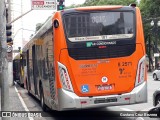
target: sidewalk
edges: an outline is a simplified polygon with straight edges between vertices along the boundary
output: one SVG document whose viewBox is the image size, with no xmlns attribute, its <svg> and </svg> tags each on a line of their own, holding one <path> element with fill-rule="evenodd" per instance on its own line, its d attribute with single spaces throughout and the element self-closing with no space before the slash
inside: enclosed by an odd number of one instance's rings
<svg viewBox="0 0 160 120">
<path fill-rule="evenodd" d="M 25 111 L 25 110 L 21 102 L 15 89 L 15 86 L 11 86 L 10 88 L 9 86 L 9 102 L 10 102 L 8 106 L 11 112 L 12 111 Z M 13 118 L 13 117 L 9 119 L 11 120 L 28 120 L 28 118 L 19 118 L 17 117 Z M 1 101 L 1 87 L 0 89 L 0 103 Z M 1 109 L 1 103 L 0 105 L 0 111 Z M 1 117 L 0 119 L 1 120 Z"/>
</svg>

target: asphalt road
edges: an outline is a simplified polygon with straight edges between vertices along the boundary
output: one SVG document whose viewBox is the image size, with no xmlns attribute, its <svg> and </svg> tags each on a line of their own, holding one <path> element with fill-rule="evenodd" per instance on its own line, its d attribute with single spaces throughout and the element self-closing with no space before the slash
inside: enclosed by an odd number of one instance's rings
<svg viewBox="0 0 160 120">
<path fill-rule="evenodd" d="M 154 81 L 150 72 L 148 75 L 148 102 L 146 103 L 139 104 L 133 105 L 117 106 L 113 107 L 109 107 L 101 109 L 82 110 L 71 111 L 63 112 L 59 112 L 48 110 L 48 112 L 44 112 L 41 114 L 47 117 L 39 118 L 34 118 L 34 120 L 67 120 L 65 119 L 74 120 L 110 120 L 110 119 L 112 120 L 159 120 L 159 118 L 155 118 L 143 117 L 143 119 L 142 119 L 141 114 L 143 114 L 145 113 L 152 108 L 153 108 L 153 100 L 152 96 L 154 91 L 160 87 L 160 81 Z M 40 103 L 35 97 L 31 95 L 31 96 L 28 95 L 27 90 L 24 89 L 16 85 L 17 88 L 22 97 L 24 102 L 29 110 L 32 111 L 42 111 L 41 106 L 40 108 Z M 126 117 L 122 117 L 128 113 L 131 115 L 134 114 L 135 116 L 135 113 L 137 110 L 139 114 L 138 117 L 132 117 L 130 116 Z M 144 113 L 142 112 L 144 111 Z M 120 117 L 118 116 L 122 116 Z"/>
</svg>

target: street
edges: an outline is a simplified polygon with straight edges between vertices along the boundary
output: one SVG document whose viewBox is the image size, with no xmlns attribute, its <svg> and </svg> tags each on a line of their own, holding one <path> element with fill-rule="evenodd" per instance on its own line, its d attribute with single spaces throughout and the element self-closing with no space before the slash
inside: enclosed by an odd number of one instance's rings
<svg viewBox="0 0 160 120">
<path fill-rule="evenodd" d="M 67 119 L 71 120 L 76 118 L 77 119 L 94 119 L 92 120 L 99 119 L 113 119 L 118 120 L 122 119 L 131 120 L 138 120 L 137 118 L 140 116 L 134 117 L 120 117 L 118 116 L 123 116 L 123 114 L 130 113 L 134 113 L 140 111 L 147 111 L 154 107 L 153 106 L 152 96 L 154 91 L 160 87 L 160 81 L 154 81 L 151 73 L 148 73 L 148 102 L 146 103 L 131 105 L 120 106 L 110 107 L 100 109 L 82 110 L 59 112 L 48 110 L 47 112 L 43 112 L 42 115 L 43 117 L 44 115 L 43 120 L 60 120 Z M 29 97 L 27 90 L 24 89 L 16 85 L 16 87 L 18 90 L 26 105 L 30 112 L 31 111 L 38 112 L 42 111 L 40 104 L 40 100 L 39 102 L 35 97 L 31 95 Z M 157 120 L 160 118 L 152 118 L 144 117 L 144 120 Z M 33 118 L 36 120 L 42 119 L 43 118 Z M 114 117 L 115 116 L 117 117 Z"/>
</svg>

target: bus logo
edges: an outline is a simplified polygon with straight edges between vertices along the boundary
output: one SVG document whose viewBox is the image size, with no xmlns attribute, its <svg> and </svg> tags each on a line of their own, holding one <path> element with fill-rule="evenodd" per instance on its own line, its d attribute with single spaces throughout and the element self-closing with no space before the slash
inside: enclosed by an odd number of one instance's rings
<svg viewBox="0 0 160 120">
<path fill-rule="evenodd" d="M 87 42 L 86 45 L 87 47 L 91 47 L 93 43 L 91 42 Z"/>
<path fill-rule="evenodd" d="M 109 80 L 108 79 L 107 77 L 102 77 L 102 79 L 101 79 L 103 83 L 105 83 Z"/>
<path fill-rule="evenodd" d="M 89 86 L 87 85 L 83 85 L 81 86 L 81 90 L 84 94 L 85 93 L 89 92 Z"/>
</svg>

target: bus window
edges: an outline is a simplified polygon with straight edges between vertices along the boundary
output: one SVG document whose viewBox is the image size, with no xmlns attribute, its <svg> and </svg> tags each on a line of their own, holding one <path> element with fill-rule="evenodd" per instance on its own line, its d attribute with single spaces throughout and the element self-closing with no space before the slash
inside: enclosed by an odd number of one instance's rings
<svg viewBox="0 0 160 120">
<path fill-rule="evenodd" d="M 65 23 L 65 27 L 67 36 L 70 41 L 74 42 L 83 41 L 100 40 L 116 39 L 120 39 L 131 38 L 135 33 L 134 13 L 132 12 L 97 12 L 97 13 L 75 14 L 67 15 L 64 17 Z M 88 37 L 89 39 L 86 38 Z"/>
</svg>

